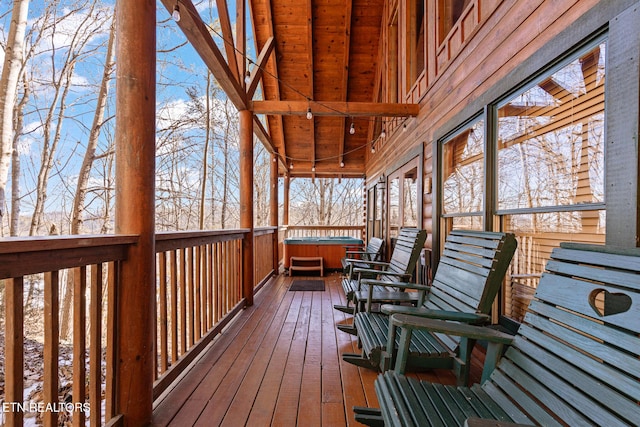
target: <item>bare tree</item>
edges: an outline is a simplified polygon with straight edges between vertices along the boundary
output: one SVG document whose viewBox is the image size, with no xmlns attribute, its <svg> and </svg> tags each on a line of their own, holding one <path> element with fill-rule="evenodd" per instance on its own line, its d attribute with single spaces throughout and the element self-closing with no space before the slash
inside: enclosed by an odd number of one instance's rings
<svg viewBox="0 0 640 427">
<path fill-rule="evenodd" d="M 5 49 L 5 57 L 0 82 L 0 235 L 3 235 L 6 200 L 6 188 L 8 180 L 8 172 L 14 147 L 14 109 L 16 101 L 20 72 L 23 65 L 23 49 L 29 4 L 29 0 L 15 0 L 13 8 L 8 40 Z"/>
</svg>

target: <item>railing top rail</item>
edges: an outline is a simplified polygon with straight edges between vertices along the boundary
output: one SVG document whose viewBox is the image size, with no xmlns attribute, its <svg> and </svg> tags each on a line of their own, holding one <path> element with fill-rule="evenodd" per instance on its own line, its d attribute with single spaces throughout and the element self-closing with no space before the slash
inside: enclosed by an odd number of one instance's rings
<svg viewBox="0 0 640 427">
<path fill-rule="evenodd" d="M 137 243 L 138 235 L 64 235 L 62 236 L 41 236 L 19 237 L 10 237 L 0 239 L 0 255 L 7 254 L 37 252 L 66 249 L 86 248 L 133 244 Z"/>
<path fill-rule="evenodd" d="M 78 267 L 107 262 L 122 260 L 126 258 L 129 246 L 136 244 L 139 236 L 131 235 L 83 235 L 81 236 L 54 236 L 4 239 L 0 241 L 0 279 L 20 277 L 27 275 Z"/>
<path fill-rule="evenodd" d="M 197 246 L 226 241 L 243 239 L 245 235 L 250 231 L 246 228 L 240 229 L 221 230 L 205 231 L 191 231 L 169 232 L 156 233 L 156 252 L 160 252 Z"/>
<path fill-rule="evenodd" d="M 324 229 L 331 230 L 345 230 L 360 229 L 366 227 L 363 225 L 346 225 L 338 226 L 316 225 L 284 225 L 279 228 L 286 229 L 316 229 L 320 230 Z"/>
</svg>

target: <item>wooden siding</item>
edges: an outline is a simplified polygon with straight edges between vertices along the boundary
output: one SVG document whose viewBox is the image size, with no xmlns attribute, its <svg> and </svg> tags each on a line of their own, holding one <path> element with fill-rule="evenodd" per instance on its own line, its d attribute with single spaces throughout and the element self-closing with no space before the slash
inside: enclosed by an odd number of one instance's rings
<svg viewBox="0 0 640 427">
<path fill-rule="evenodd" d="M 433 156 L 436 139 L 482 110 L 483 106 L 496 99 L 487 99 L 487 93 L 495 93 L 495 88 L 499 83 L 504 86 L 506 78 L 518 67 L 555 38 L 565 29 L 600 3 L 594 0 L 558 2 L 539 0 L 526 2 L 491 2 L 497 5 L 490 14 L 486 8 L 482 10 L 480 23 L 450 59 L 434 72 L 435 50 L 434 25 L 431 21 L 435 7 L 428 1 L 427 8 L 428 30 L 432 37 L 427 37 L 427 76 L 430 80 L 426 91 L 420 102 L 421 111 L 418 117 L 400 121 L 395 129 L 387 128 L 387 137 L 383 143 L 376 146 L 376 154 L 368 153 L 367 177 L 377 176 L 381 171 L 388 175 L 391 171 L 388 166 L 407 158 L 409 153 L 421 144 L 424 149 L 423 186 L 423 227 L 431 233 L 438 226 L 432 222 L 437 214 L 434 210 L 434 199 L 437 195 L 436 160 Z M 386 21 L 393 10 L 389 7 L 385 7 Z M 573 45 L 565 45 L 564 50 L 570 49 Z M 469 111 L 475 105 L 475 111 Z M 407 127 L 403 133 L 403 124 Z"/>
</svg>

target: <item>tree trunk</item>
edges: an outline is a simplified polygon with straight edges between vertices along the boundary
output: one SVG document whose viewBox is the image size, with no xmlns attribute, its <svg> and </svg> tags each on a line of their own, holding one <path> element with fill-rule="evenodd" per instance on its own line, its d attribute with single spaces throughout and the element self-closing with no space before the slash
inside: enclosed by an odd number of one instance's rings
<svg viewBox="0 0 640 427">
<path fill-rule="evenodd" d="M 16 102 L 18 82 L 23 61 L 23 49 L 29 4 L 29 0 L 14 0 L 8 39 L 5 49 L 5 55 L 2 73 L 0 77 L 0 230 L 3 229 L 6 201 L 6 188 L 8 180 L 8 172 L 12 157 L 14 137 L 13 132 L 14 107 Z"/>
<path fill-rule="evenodd" d="M 18 145 L 23 125 L 24 115 L 24 109 L 29 99 L 29 83 L 24 73 L 24 67 L 22 74 L 23 84 L 23 95 L 16 108 L 15 115 L 15 123 L 13 143 L 12 164 L 12 190 L 11 207 L 10 236 L 16 236 L 19 234 L 20 212 L 20 177 L 21 172 L 20 155 Z"/>
<path fill-rule="evenodd" d="M 104 69 L 92 125 L 89 136 L 86 150 L 80 170 L 73 204 L 71 228 L 71 234 L 80 234 L 82 227 L 84 206 L 90 174 L 95 158 L 95 153 L 104 119 L 109 91 L 109 85 L 114 69 L 115 19 L 111 25 Z"/>
</svg>

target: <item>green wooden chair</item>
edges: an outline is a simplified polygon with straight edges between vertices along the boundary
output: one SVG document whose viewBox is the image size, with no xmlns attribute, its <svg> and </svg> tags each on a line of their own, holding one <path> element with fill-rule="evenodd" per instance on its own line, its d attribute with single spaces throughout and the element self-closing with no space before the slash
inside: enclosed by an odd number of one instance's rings
<svg viewBox="0 0 640 427">
<path fill-rule="evenodd" d="M 371 261 L 368 268 L 357 267 L 352 269 L 350 276 L 345 276 L 342 280 L 342 285 L 347 301 L 347 305 L 334 305 L 335 309 L 351 314 L 355 312 L 354 308 L 350 304 L 353 298 L 354 292 L 361 290 L 361 281 L 366 278 L 377 277 L 380 284 L 376 287 L 384 290 L 384 283 L 389 285 L 395 282 L 410 279 L 415 269 L 418 258 L 426 240 L 426 231 L 413 228 L 403 228 L 400 232 L 393 250 L 391 258 L 389 262 L 376 261 Z"/>
<path fill-rule="evenodd" d="M 436 318 L 474 324 L 484 324 L 490 321 L 489 313 L 517 246 L 515 236 L 510 233 L 481 232 L 466 230 L 454 230 L 448 235 L 440 261 L 428 293 L 424 293 L 424 286 L 408 283 L 395 283 L 398 288 L 420 289 L 412 295 L 423 293 L 420 299 L 425 301 L 418 307 L 391 305 L 383 305 L 382 312 L 363 311 L 355 314 L 354 323 L 362 348 L 362 354 L 343 354 L 343 360 L 361 366 L 384 371 L 390 368 L 398 348 L 399 341 L 394 328 L 389 326 L 389 315 L 396 313 L 411 314 L 428 318 Z M 469 363 L 474 342 L 461 341 L 459 337 L 422 331 L 415 333 L 405 354 L 406 359 L 403 369 L 445 368 L 454 370 L 461 384 L 467 384 Z M 371 295 L 376 295 L 378 282 L 374 280 L 363 280 L 370 288 L 365 296 L 371 302 Z"/>
<path fill-rule="evenodd" d="M 351 272 L 353 268 L 370 268 L 370 264 L 367 262 L 375 261 L 379 261 L 382 254 L 384 243 L 382 239 L 373 236 L 368 242 L 364 250 L 345 250 L 345 257 L 341 261 L 343 269 L 343 274 L 346 276 L 351 276 Z"/>
<path fill-rule="evenodd" d="M 378 377 L 374 385 L 381 409 L 355 408 L 357 420 L 368 425 L 403 426 L 498 426 L 515 424 L 557 426 L 565 425 L 578 426 L 588 425 L 621 426 L 638 425 L 640 418 L 640 268 L 640 250 L 576 244 L 563 244 L 554 250 L 515 338 L 488 328 L 398 314 L 392 316 L 393 325 L 402 330 L 401 353 L 406 353 L 412 333 L 425 330 L 437 334 L 460 335 L 463 340 L 484 339 L 489 343 L 481 384 L 465 387 L 446 386 L 409 378 L 395 371 L 389 371 Z M 403 358 L 400 354 L 395 367 L 400 370 Z M 509 347 L 502 357 L 504 345 L 509 343 Z"/>
</svg>

